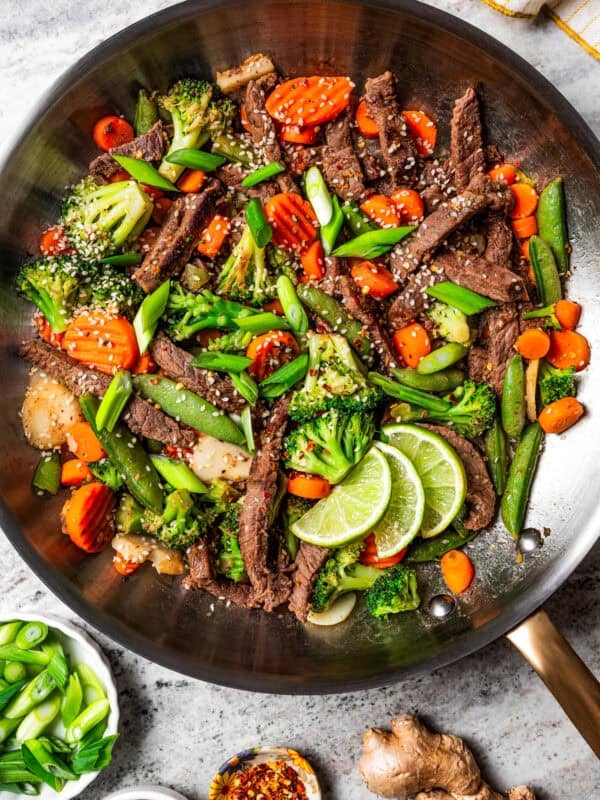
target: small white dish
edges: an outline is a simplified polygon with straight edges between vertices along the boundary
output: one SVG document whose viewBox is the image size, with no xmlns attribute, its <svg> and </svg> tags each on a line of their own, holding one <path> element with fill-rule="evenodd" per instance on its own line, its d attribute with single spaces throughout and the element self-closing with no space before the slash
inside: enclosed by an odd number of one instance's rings
<svg viewBox="0 0 600 800">
<path fill-rule="evenodd" d="M 0 624 L 14 620 L 35 621 L 44 622 L 59 638 L 65 652 L 70 658 L 71 664 L 84 663 L 92 669 L 105 688 L 111 709 L 107 722 L 106 736 L 117 733 L 120 714 L 117 689 L 110 664 L 99 646 L 85 631 L 69 621 L 50 615 L 18 611 L 13 615 L 2 614 Z M 40 784 L 39 800 L 69 800 L 79 795 L 98 776 L 98 772 L 84 773 L 78 781 L 66 781 L 62 791 L 58 793 L 45 784 Z M 17 800 L 26 796 L 0 791 L 0 800 Z M 54 726 L 50 726 L 51 733 Z"/>
<path fill-rule="evenodd" d="M 153 785 L 139 785 L 114 792 L 103 799 L 106 800 L 188 800 L 183 795 L 169 788 Z"/>
</svg>

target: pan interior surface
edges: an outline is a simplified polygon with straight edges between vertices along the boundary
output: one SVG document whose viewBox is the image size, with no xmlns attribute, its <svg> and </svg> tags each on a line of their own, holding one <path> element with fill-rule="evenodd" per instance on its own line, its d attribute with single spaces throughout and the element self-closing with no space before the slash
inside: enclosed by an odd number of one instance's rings
<svg viewBox="0 0 600 800">
<path fill-rule="evenodd" d="M 419 568 L 423 610 L 376 623 L 361 609 L 343 624 L 332 628 L 303 627 L 289 614 L 270 614 L 227 607 L 202 593 L 186 592 L 178 582 L 146 568 L 124 582 L 111 566 L 111 551 L 89 558 L 74 549 L 58 529 L 59 500 L 33 496 L 29 482 L 38 454 L 25 443 L 18 415 L 28 369 L 14 354 L 19 343 L 31 336 L 31 308 L 16 297 L 12 284 L 17 267 L 36 250 L 41 228 L 57 219 L 63 188 L 84 173 L 95 152 L 89 131 L 101 114 L 118 111 L 131 118 L 138 85 L 163 89 L 175 78 L 188 74 L 208 77 L 258 51 L 271 54 L 283 74 L 351 74 L 357 85 L 389 68 L 398 74 L 402 106 L 423 109 L 438 122 L 442 154 L 447 149 L 453 100 L 474 83 L 482 96 L 488 143 L 495 143 L 510 161 L 517 159 L 542 185 L 557 173 L 565 176 L 574 271 L 568 294 L 583 304 L 582 332 L 591 340 L 593 352 L 600 352 L 600 328 L 592 322 L 600 312 L 600 184 L 598 144 L 578 116 L 543 80 L 500 45 L 443 14 L 413 2 L 372 3 L 258 0 L 247 2 L 181 4 L 135 25 L 96 49 L 61 80 L 8 159 L 0 178 L 1 313 L 0 492 L 4 502 L 1 521 L 4 531 L 41 578 L 91 624 L 153 660 L 196 677 L 248 689 L 289 692 L 345 691 L 361 686 L 381 684 L 442 665 L 480 647 L 508 629 L 545 600 L 589 550 L 599 531 L 600 439 L 595 405 L 600 381 L 600 367 L 595 359 L 580 383 L 580 397 L 591 413 L 567 435 L 550 437 L 538 471 L 527 524 L 548 531 L 542 547 L 519 563 L 515 544 L 501 526 L 480 535 L 469 549 L 477 570 L 476 581 L 444 622 L 427 614 L 428 600 L 444 589 L 436 564 Z"/>
</svg>

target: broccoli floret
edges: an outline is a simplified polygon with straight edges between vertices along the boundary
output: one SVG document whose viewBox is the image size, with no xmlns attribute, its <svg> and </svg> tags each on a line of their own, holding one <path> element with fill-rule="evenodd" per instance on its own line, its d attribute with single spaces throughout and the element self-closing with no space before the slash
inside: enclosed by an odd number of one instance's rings
<svg viewBox="0 0 600 800">
<path fill-rule="evenodd" d="M 85 262 L 77 256 L 64 256 L 42 258 L 23 266 L 16 279 L 17 290 L 37 307 L 47 319 L 54 332 L 62 332 L 79 309 L 86 308 L 101 309 L 132 317 L 144 296 L 141 290 L 129 277 L 112 266 Z"/>
<path fill-rule="evenodd" d="M 88 464 L 90 470 L 96 479 L 105 484 L 113 491 L 118 492 L 122 487 L 124 482 L 122 477 L 114 463 L 108 457 Z"/>
<path fill-rule="evenodd" d="M 143 507 L 128 493 L 123 493 L 115 513 L 115 519 L 117 530 L 125 534 L 140 533 L 144 532 L 143 520 L 145 511 Z"/>
<path fill-rule="evenodd" d="M 298 282 L 298 276 L 297 272 L 300 267 L 300 262 L 296 256 L 283 248 L 276 247 L 271 244 L 266 248 L 268 265 L 272 268 L 273 273 L 277 275 L 282 274 L 286 276 L 296 285 Z"/>
<path fill-rule="evenodd" d="M 247 580 L 247 575 L 239 544 L 239 524 L 240 502 L 235 502 L 228 505 L 219 523 L 220 537 L 216 562 L 217 573 L 222 575 L 236 582 Z"/>
<path fill-rule="evenodd" d="M 208 82 L 191 78 L 187 78 L 178 81 L 170 88 L 167 94 L 159 97 L 159 103 L 162 108 L 170 113 L 173 127 L 173 136 L 166 156 L 180 149 L 193 149 L 201 147 L 209 138 L 207 127 L 209 106 L 213 95 L 213 86 Z M 159 173 L 169 180 L 175 182 L 183 170 L 182 166 L 170 163 L 164 159 L 159 168 Z"/>
<path fill-rule="evenodd" d="M 102 185 L 97 184 L 91 177 L 86 177 L 72 189 L 63 203 L 62 212 L 63 225 L 67 236 L 81 257 L 91 260 L 98 259 L 115 253 L 137 239 L 149 220 L 153 209 L 153 202 L 136 181 L 123 181 Z"/>
<path fill-rule="evenodd" d="M 223 352 L 228 352 L 245 351 L 254 335 L 252 332 L 238 329 L 211 340 L 206 348 L 210 351 Z"/>
<path fill-rule="evenodd" d="M 454 342 L 466 345 L 470 343 L 472 336 L 467 317 L 463 312 L 457 309 L 440 302 L 434 302 L 426 312 L 430 320 L 434 323 L 436 335 L 450 342 Z"/>
<path fill-rule="evenodd" d="M 576 396 L 577 389 L 575 377 L 575 368 L 559 369 L 554 367 L 546 361 L 542 359 L 539 370 L 538 383 L 541 405 L 545 406 L 564 397 L 572 397 Z"/>
<path fill-rule="evenodd" d="M 307 335 L 309 362 L 304 385 L 294 393 L 290 405 L 289 414 L 293 420 L 301 422 L 312 419 L 316 415 L 335 408 L 341 411 L 362 413 L 371 410 L 379 403 L 381 396 L 380 390 L 369 385 L 358 361 L 346 339 L 341 334 L 319 334 L 309 331 Z"/>
<path fill-rule="evenodd" d="M 234 319 L 241 317 L 259 313 L 260 309 L 253 309 L 235 302 L 226 300 L 206 290 L 200 293 L 187 292 L 179 283 L 174 283 L 171 290 L 165 314 L 165 327 L 168 334 L 174 341 L 182 341 L 188 339 L 201 330 L 208 328 L 237 329 Z"/>
<path fill-rule="evenodd" d="M 260 305 L 267 299 L 275 295 L 275 285 L 268 272 L 265 260 L 265 250 L 257 246 L 249 226 L 246 224 L 239 241 L 225 262 L 217 280 L 217 290 L 234 300 L 244 301 Z"/>
<path fill-rule="evenodd" d="M 369 412 L 347 412 L 331 409 L 326 412 L 302 423 L 289 434 L 285 443 L 285 461 L 287 468 L 322 476 L 332 484 L 337 484 L 345 477 L 352 467 L 361 460 L 371 443 L 375 428 L 373 414 Z"/>
<path fill-rule="evenodd" d="M 531 310 L 524 312 L 522 316 L 524 320 L 538 319 L 543 320 L 541 324 L 545 327 L 557 330 L 561 330 L 562 326 L 558 320 L 556 313 L 556 303 L 540 308 Z"/>
<path fill-rule="evenodd" d="M 230 97 L 221 97 L 217 99 L 213 99 L 208 108 L 207 113 L 206 126 L 211 139 L 221 136 L 231 131 L 237 111 L 237 105 Z"/>
<path fill-rule="evenodd" d="M 183 550 L 189 547 L 207 531 L 207 520 L 201 513 L 189 492 L 183 489 L 177 489 L 168 494 L 162 514 L 157 514 L 148 510 L 144 511 L 143 522 L 144 530 L 150 535 L 156 538 L 169 548 Z"/>
<path fill-rule="evenodd" d="M 415 610 L 420 604 L 420 598 L 418 592 L 416 573 L 413 569 L 398 564 L 385 570 L 365 594 L 366 605 L 371 615 L 377 618 L 385 618 L 389 615 L 405 611 Z M 383 570 L 378 570 L 381 574 Z"/>
<path fill-rule="evenodd" d="M 364 543 L 360 541 L 336 550 L 327 560 L 317 576 L 311 598 L 311 604 L 312 610 L 318 613 L 324 611 L 336 601 L 341 595 L 353 591 L 367 591 L 382 575 L 382 570 L 374 567 L 362 565 L 358 562 Z"/>
</svg>

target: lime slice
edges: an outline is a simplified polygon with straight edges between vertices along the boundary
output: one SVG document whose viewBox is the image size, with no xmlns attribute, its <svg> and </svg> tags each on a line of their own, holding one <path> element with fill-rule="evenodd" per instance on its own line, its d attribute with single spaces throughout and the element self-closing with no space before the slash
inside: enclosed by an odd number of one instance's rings
<svg viewBox="0 0 600 800">
<path fill-rule="evenodd" d="M 391 473 L 385 456 L 376 447 L 372 447 L 365 456 L 340 484 L 336 485 L 328 496 L 318 502 L 298 520 L 292 526 L 292 532 L 301 540 L 324 547 L 338 547 L 353 541 L 369 532 L 384 514 L 390 501 L 391 489 Z"/>
<path fill-rule="evenodd" d="M 415 537 L 421 528 L 425 509 L 425 493 L 418 474 L 411 461 L 398 449 L 388 444 L 378 443 L 377 447 L 385 456 L 391 471 L 392 487 L 390 502 L 384 515 L 373 530 L 375 537 L 378 557 L 387 558 L 396 554 L 406 547 Z"/>
<path fill-rule="evenodd" d="M 430 538 L 444 531 L 459 512 L 465 500 L 467 488 L 466 474 L 462 461 L 454 450 L 441 436 L 419 426 L 408 424 L 387 425 L 381 430 L 389 444 L 395 447 L 410 459 L 420 478 L 425 494 L 425 509 L 421 527 L 421 535 L 425 538 Z"/>
</svg>

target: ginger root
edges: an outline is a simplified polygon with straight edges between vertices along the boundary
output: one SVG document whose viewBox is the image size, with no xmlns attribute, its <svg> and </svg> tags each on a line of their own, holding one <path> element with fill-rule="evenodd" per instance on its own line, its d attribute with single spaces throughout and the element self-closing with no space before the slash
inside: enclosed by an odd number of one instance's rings
<svg viewBox="0 0 600 800">
<path fill-rule="evenodd" d="M 365 733 L 363 741 L 363 754 L 359 764 L 359 771 L 369 790 L 382 797 L 406 800 L 413 797 L 417 800 L 535 800 L 535 794 L 526 787 L 515 787 L 505 795 L 494 791 L 482 779 L 480 770 L 471 752 L 463 740 L 456 736 L 432 733 L 413 716 L 405 715 L 391 721 L 391 732 L 373 728 Z"/>
</svg>

